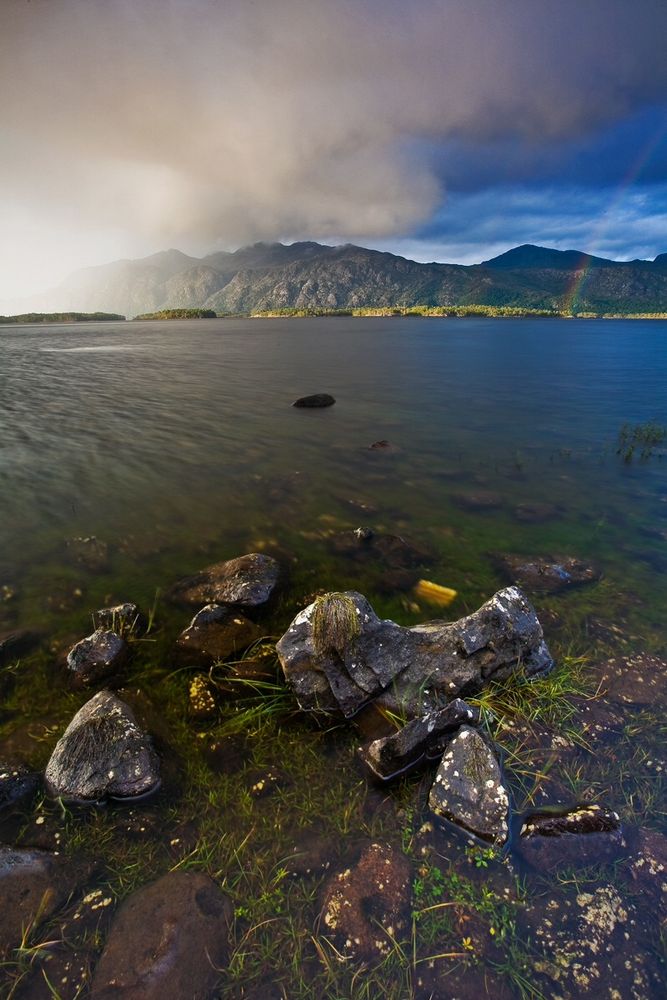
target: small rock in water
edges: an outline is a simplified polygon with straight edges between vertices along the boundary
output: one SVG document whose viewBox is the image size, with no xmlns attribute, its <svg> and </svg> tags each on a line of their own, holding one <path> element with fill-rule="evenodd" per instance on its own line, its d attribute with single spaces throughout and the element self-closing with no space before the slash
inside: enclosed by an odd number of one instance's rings
<svg viewBox="0 0 667 1000">
<path fill-rule="evenodd" d="M 108 561 L 108 544 L 94 536 L 87 537 L 76 537 L 66 540 L 67 553 L 71 557 L 72 561 L 91 571 L 98 571 L 106 568 Z"/>
<path fill-rule="evenodd" d="M 169 598 L 175 602 L 191 605 L 201 605 L 210 603 L 227 604 L 243 607 L 256 607 L 265 604 L 272 595 L 279 578 L 279 564 L 273 557 L 260 553 L 250 553 L 231 560 L 215 564 L 206 568 L 198 573 L 177 582 L 168 593 Z"/>
<path fill-rule="evenodd" d="M 473 512 L 494 511 L 503 506 L 503 497 L 499 494 L 493 493 L 489 491 L 480 491 L 472 493 L 458 494 L 452 496 L 452 501 L 461 509 Z"/>
<path fill-rule="evenodd" d="M 113 631 L 122 636 L 127 634 L 134 635 L 145 628 L 145 619 L 136 604 L 127 602 L 115 606 L 96 610 L 93 615 L 95 628 Z"/>
<path fill-rule="evenodd" d="M 493 557 L 508 578 L 534 592 L 554 593 L 567 588 L 597 581 L 601 576 L 601 571 L 593 565 L 573 557 L 560 557 L 548 556 L 532 559 L 523 556 L 502 555 Z"/>
<path fill-rule="evenodd" d="M 502 776 L 500 766 L 493 752 L 481 735 L 465 725 L 450 743 L 441 760 L 429 796 L 429 807 L 437 814 L 483 839 L 497 843 L 504 843 L 508 835 L 509 798 Z"/>
<path fill-rule="evenodd" d="M 52 795 L 72 802 L 97 802 L 107 798 L 131 798 L 148 794 L 160 785 L 159 760 L 149 737 L 139 729 L 130 707 L 109 691 L 101 691 L 88 701 L 74 717 L 56 746 L 46 768 L 45 779 L 47 787 Z"/>
<path fill-rule="evenodd" d="M 26 629 L 15 629 L 10 631 L 0 633 L 0 666 L 13 661 L 32 650 L 42 637 L 41 633 L 34 630 Z"/>
<path fill-rule="evenodd" d="M 454 732 L 464 724 L 476 724 L 479 720 L 479 711 L 470 707 L 462 700 L 457 698 L 443 709 L 429 713 L 422 718 L 413 720 L 395 734 L 375 740 L 366 746 L 359 749 L 359 753 L 362 759 L 375 776 L 385 781 L 394 777 L 417 765 L 426 757 L 434 758 L 440 755 Z"/>
<path fill-rule="evenodd" d="M 336 401 L 334 397 L 325 393 L 312 394 L 307 396 L 301 397 L 291 405 L 298 408 L 324 408 L 333 405 Z"/>
<path fill-rule="evenodd" d="M 232 608 L 224 605 L 209 604 L 197 613 L 186 630 L 181 633 L 176 642 L 177 655 L 180 662 L 189 665 L 209 666 L 241 652 L 263 635 L 262 630 L 254 623 Z"/>
<path fill-rule="evenodd" d="M 566 811 L 534 813 L 527 816 L 520 831 L 519 848 L 526 860 L 541 871 L 548 871 L 563 866 L 585 866 L 617 860 L 625 845 L 619 815 L 596 804 L 589 804 Z"/>
<path fill-rule="evenodd" d="M 322 909 L 322 931 L 333 939 L 337 952 L 343 959 L 352 958 L 371 960 L 387 956 L 395 946 L 393 940 L 400 940 L 406 927 L 411 900 L 411 867 L 407 858 L 395 848 L 387 844 L 372 843 L 364 850 L 356 864 L 332 876 L 325 885 Z"/>
<path fill-rule="evenodd" d="M 136 891 L 123 903 L 114 921 L 93 977 L 91 1000 L 189 1000 L 211 996 L 229 959 L 229 929 L 233 914 L 231 902 L 208 875 L 191 871 L 171 871 L 155 882 Z"/>
<path fill-rule="evenodd" d="M 0 760 L 0 809 L 12 805 L 33 794 L 40 785 L 40 774 L 31 771 L 25 765 L 18 763 L 8 763 Z"/>
<path fill-rule="evenodd" d="M 77 643 L 67 655 L 67 665 L 73 685 L 81 687 L 94 685 L 102 681 L 116 680 L 129 656 L 129 647 L 123 638 L 114 632 L 97 629 L 94 633 Z"/>
<path fill-rule="evenodd" d="M 516 519 L 524 523 L 531 523 L 535 524 L 544 522 L 558 517 L 562 512 L 561 508 L 549 503 L 537 503 L 523 503 L 517 506 L 514 510 L 514 515 Z"/>
</svg>

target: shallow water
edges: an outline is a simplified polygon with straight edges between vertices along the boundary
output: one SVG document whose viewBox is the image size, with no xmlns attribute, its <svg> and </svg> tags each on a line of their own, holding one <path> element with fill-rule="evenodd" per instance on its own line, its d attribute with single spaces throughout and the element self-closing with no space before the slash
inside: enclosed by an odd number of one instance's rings
<svg viewBox="0 0 667 1000">
<path fill-rule="evenodd" d="M 56 666 L 59 649 L 90 632 L 90 612 L 110 600 L 133 600 L 148 609 L 159 591 L 204 565 L 261 548 L 274 553 L 289 570 L 289 582 L 265 624 L 268 635 L 279 636 L 309 594 L 321 589 L 361 589 L 381 615 L 411 624 L 441 613 L 394 586 L 382 567 L 355 563 L 335 551 L 335 533 L 364 524 L 409 538 L 433 554 L 428 578 L 459 591 L 450 617 L 475 609 L 505 582 L 491 557 L 492 552 L 573 555 L 601 566 L 600 583 L 536 601 L 555 658 L 586 656 L 592 662 L 617 653 L 666 652 L 667 484 L 659 448 L 645 460 L 625 462 L 615 453 L 622 424 L 667 423 L 667 323 L 641 321 L 367 319 L 221 320 L 0 329 L 0 630 L 39 627 L 50 646 L 24 662 L 0 713 L 0 756 L 9 748 L 42 766 L 65 723 L 87 696 L 68 692 Z M 193 864 L 213 870 L 232 895 L 239 915 L 239 937 L 245 920 L 266 919 L 272 905 L 282 918 L 311 932 L 317 907 L 302 885 L 284 893 L 278 863 L 307 835 L 326 840 L 334 861 L 366 835 L 407 842 L 422 815 L 429 774 L 405 781 L 393 792 L 370 790 L 353 757 L 356 737 L 348 728 L 331 734 L 292 714 L 231 727 L 232 708 L 207 729 L 186 721 L 187 678 L 170 661 L 172 639 L 189 619 L 157 597 L 153 638 L 140 645 L 129 685 L 159 736 L 169 767 L 165 787 L 145 815 L 160 818 L 129 847 L 122 826 L 127 806 L 62 819 L 61 841 L 96 850 L 116 874 L 110 878 L 117 897 L 129 888 L 118 872 L 137 851 L 132 888 L 172 865 L 164 836 L 189 823 Z M 661 772 L 655 772 L 655 722 L 632 715 L 633 744 L 616 740 L 604 767 L 592 768 L 600 755 L 581 751 L 571 797 L 602 796 L 626 821 L 665 833 Z M 288 946 L 277 931 L 223 995 L 249 996 L 269 981 L 284 983 L 287 997 L 324 990 L 319 952 L 303 953 L 304 985 L 291 978 L 270 950 Z M 95 535 L 108 545 L 107 558 L 87 569 L 71 557 L 64 540 Z M 332 392 L 338 403 L 325 411 L 293 409 L 290 404 L 303 393 Z M 277 766 L 276 793 L 250 801 L 252 787 L 271 766 Z M 514 996 L 518 982 L 498 968 L 502 956 L 477 955 Z M 252 828 L 246 876 L 233 853 Z M 454 866 L 462 853 L 451 832 L 443 833 Z M 588 889 L 609 883 L 608 873 L 589 875 Z M 21 836 L 29 844 L 35 832 L 31 813 Z M 500 886 L 506 869 L 481 872 Z M 245 901 L 246 894 L 266 897 L 264 909 Z M 457 949 L 441 944 L 434 929 L 433 953 Z M 203 812 L 204 801 L 220 807 L 216 819 Z M 212 854 L 211 836 L 230 838 Z M 618 773 L 630 770 L 630 788 L 619 784 Z M 369 450 L 376 440 L 388 440 L 392 448 Z M 637 766 L 638 747 L 645 749 L 646 768 Z M 46 802 L 47 826 L 57 820 Z M 420 995 L 413 967 L 410 989 Z M 455 962 L 457 977 L 471 972 Z"/>
</svg>

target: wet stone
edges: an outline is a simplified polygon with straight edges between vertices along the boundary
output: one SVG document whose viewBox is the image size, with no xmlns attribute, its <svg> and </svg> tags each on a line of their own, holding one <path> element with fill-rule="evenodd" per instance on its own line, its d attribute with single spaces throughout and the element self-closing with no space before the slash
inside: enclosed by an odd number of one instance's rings
<svg viewBox="0 0 667 1000">
<path fill-rule="evenodd" d="M 428 565 L 433 561 L 432 556 L 427 550 L 400 535 L 377 532 L 365 526 L 351 531 L 341 532 L 332 539 L 332 548 L 338 553 L 346 555 L 358 561 L 377 560 L 381 561 L 387 566 L 394 569 L 410 569 Z"/>
<path fill-rule="evenodd" d="M 56 746 L 46 768 L 45 779 L 49 792 L 67 801 L 94 802 L 109 798 L 130 798 L 146 795 L 160 785 L 159 760 L 149 737 L 140 730 L 129 706 L 108 691 L 101 691 L 87 702 L 74 717 Z"/>
<path fill-rule="evenodd" d="M 108 563 L 108 544 L 95 536 L 75 537 L 65 541 L 67 553 L 71 561 L 91 571 L 99 571 L 105 569 Z"/>
<path fill-rule="evenodd" d="M 500 766 L 493 752 L 486 742 L 474 729 L 464 726 L 450 743 L 441 760 L 429 796 L 429 806 L 432 811 L 481 838 L 495 843 L 504 843 L 508 834 L 509 797 L 503 781 Z"/>
<path fill-rule="evenodd" d="M 563 866 L 583 867 L 595 864 L 610 863 L 619 859 L 626 846 L 618 814 L 597 804 L 575 807 L 569 811 L 534 813 L 527 816 L 521 828 L 518 847 L 521 853 L 528 862 L 540 871 L 551 871 Z"/>
<path fill-rule="evenodd" d="M 214 717 L 217 712 L 217 704 L 215 696 L 215 689 L 206 674 L 198 674 L 190 680 L 188 687 L 188 713 L 191 719 L 198 721 L 205 721 Z"/>
<path fill-rule="evenodd" d="M 144 630 L 146 623 L 144 617 L 136 604 L 130 602 L 126 602 L 111 607 L 99 609 L 92 615 L 96 630 L 110 630 L 122 636 L 127 635 L 135 635 Z"/>
<path fill-rule="evenodd" d="M 113 923 L 104 949 L 94 974 L 91 995 L 92 1000 L 180 1000 L 204 999 L 211 995 L 227 963 L 229 950 L 229 927 L 233 912 L 232 904 L 210 877 L 198 872 L 173 871 L 131 895 L 122 905 Z"/>
<path fill-rule="evenodd" d="M 444 708 L 427 714 L 422 718 L 411 721 L 395 734 L 375 740 L 358 751 L 361 758 L 374 776 L 384 781 L 388 780 L 414 767 L 426 758 L 439 757 L 455 731 L 465 724 L 476 724 L 479 720 L 479 711 L 470 707 L 466 702 L 457 698 Z"/>
<path fill-rule="evenodd" d="M 499 509 L 503 506 L 503 497 L 499 494 L 488 491 L 478 491 L 464 494 L 455 494 L 451 498 L 455 505 L 466 511 L 473 512 L 495 511 Z"/>
<path fill-rule="evenodd" d="M 318 393 L 298 398 L 291 406 L 299 408 L 325 408 L 334 405 L 336 401 L 334 397 L 329 394 L 323 393 Z"/>
<path fill-rule="evenodd" d="M 352 958 L 367 960 L 379 960 L 388 955 L 394 946 L 394 939 L 400 940 L 406 928 L 411 899 L 411 866 L 407 858 L 395 848 L 386 844 L 372 843 L 362 853 L 357 863 L 333 875 L 324 886 L 320 931 L 333 940 L 336 951 L 343 959 Z"/>
<path fill-rule="evenodd" d="M 639 830 L 635 836 L 630 855 L 630 874 L 633 881 L 643 894 L 661 921 L 667 920 L 667 837 L 659 832 L 650 830 Z"/>
<path fill-rule="evenodd" d="M 562 509 L 553 504 L 536 502 L 534 503 L 523 503 L 517 506 L 514 510 L 514 515 L 517 520 L 523 523 L 536 524 L 542 523 L 559 517 L 562 513 Z"/>
<path fill-rule="evenodd" d="M 40 784 L 41 778 L 39 774 L 31 771 L 28 767 L 20 763 L 8 763 L 0 760 L 0 810 L 13 805 L 33 795 L 36 791 Z"/>
<path fill-rule="evenodd" d="M 67 655 L 67 667 L 72 684 L 77 687 L 91 686 L 103 681 L 117 680 L 129 657 L 129 646 L 123 638 L 114 632 L 97 629 L 94 633 L 77 643 Z"/>
<path fill-rule="evenodd" d="M 418 718 L 456 698 L 461 691 L 474 691 L 493 678 L 502 679 L 516 671 L 527 677 L 539 675 L 550 669 L 553 663 L 534 610 L 518 587 L 510 587 L 498 592 L 476 612 L 453 623 L 432 622 L 404 628 L 391 621 L 378 619 L 367 599 L 353 590 L 333 597 L 349 609 L 350 631 L 349 639 L 322 647 L 314 636 L 313 621 L 326 598 L 316 601 L 298 614 L 276 647 L 286 680 L 303 709 L 330 712 L 340 710 L 348 719 L 374 700 L 386 708 L 404 713 L 407 718 Z"/>
<path fill-rule="evenodd" d="M 0 666 L 16 661 L 22 656 L 32 651 L 42 638 L 42 634 L 36 630 L 26 629 L 16 629 L 0 632 Z"/>
<path fill-rule="evenodd" d="M 276 586 L 279 576 L 279 564 L 273 557 L 260 553 L 250 553 L 231 560 L 211 565 L 198 573 L 177 582 L 168 593 L 168 597 L 175 602 L 190 605 L 203 605 L 208 603 L 225 604 L 249 608 L 261 606 L 269 600 Z"/>
<path fill-rule="evenodd" d="M 572 587 L 594 582 L 600 579 L 601 571 L 593 565 L 573 557 L 567 556 L 560 557 L 548 556 L 533 559 L 514 555 L 501 555 L 494 558 L 500 569 L 509 579 L 530 591 L 540 593 L 554 593 Z"/>
<path fill-rule="evenodd" d="M 609 659 L 593 668 L 593 673 L 599 684 L 599 693 L 618 703 L 642 706 L 651 706 L 664 700 L 667 695 L 667 660 L 648 653 L 641 653 Z"/>
<path fill-rule="evenodd" d="M 262 631 L 259 627 L 237 611 L 227 606 L 218 604 L 209 604 L 200 610 L 188 626 L 177 639 L 176 650 L 178 661 L 185 665 L 209 666 L 238 654 L 262 636 Z"/>
</svg>

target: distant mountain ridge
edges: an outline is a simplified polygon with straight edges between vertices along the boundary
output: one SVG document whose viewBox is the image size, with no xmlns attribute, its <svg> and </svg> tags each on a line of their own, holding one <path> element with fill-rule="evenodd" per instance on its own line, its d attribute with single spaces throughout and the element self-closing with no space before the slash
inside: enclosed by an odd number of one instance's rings
<svg viewBox="0 0 667 1000">
<path fill-rule="evenodd" d="M 123 260 L 74 272 L 59 288 L 29 301 L 31 309 L 119 312 L 130 317 L 141 313 L 178 308 L 206 308 L 221 313 L 251 313 L 284 309 L 334 309 L 469 305 L 507 306 L 568 311 L 629 313 L 667 311 L 667 252 L 650 261 L 615 262 L 573 250 L 562 251 L 526 244 L 477 265 L 420 263 L 389 253 L 351 245 L 330 246 L 312 242 L 256 243 L 233 252 L 220 251 L 197 259 L 173 248 L 138 260 Z"/>
</svg>

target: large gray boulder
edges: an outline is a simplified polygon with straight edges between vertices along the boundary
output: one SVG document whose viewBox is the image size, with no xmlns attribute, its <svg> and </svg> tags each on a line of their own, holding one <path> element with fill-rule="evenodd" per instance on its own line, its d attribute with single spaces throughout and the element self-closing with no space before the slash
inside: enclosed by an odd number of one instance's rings
<svg viewBox="0 0 667 1000">
<path fill-rule="evenodd" d="M 46 767 L 45 780 L 48 790 L 55 796 L 74 802 L 99 801 L 109 798 L 131 798 L 148 794 L 160 785 L 159 760 L 150 739 L 138 726 L 130 707 L 109 691 L 102 691 L 89 700 L 74 717 L 58 742 Z"/>
<path fill-rule="evenodd" d="M 231 605 L 250 608 L 263 605 L 269 600 L 278 581 L 279 573 L 279 563 L 272 557 L 262 553 L 250 553 L 234 559 L 212 565 L 191 576 L 178 581 L 168 593 L 168 597 L 175 602 L 190 605 L 200 606 L 211 603 Z"/>
<path fill-rule="evenodd" d="M 435 622 L 405 628 L 389 620 L 380 620 L 365 597 L 354 591 L 320 598 L 299 613 L 276 646 L 285 677 L 303 709 L 326 712 L 340 711 L 348 718 L 372 701 L 413 718 L 420 717 L 457 697 L 478 690 L 487 680 L 504 678 L 515 671 L 529 677 L 546 673 L 553 663 L 534 610 L 519 587 L 509 587 L 498 592 L 477 611 L 451 624 Z"/>
</svg>

